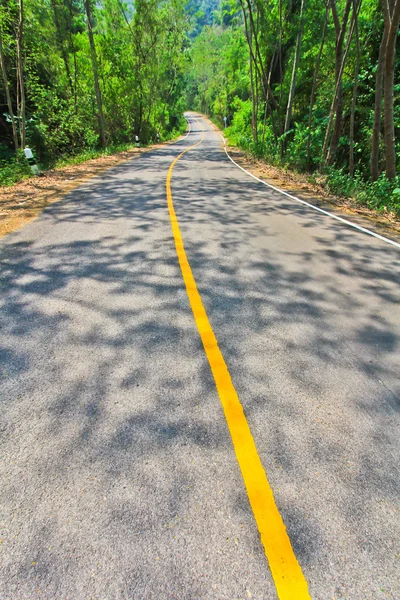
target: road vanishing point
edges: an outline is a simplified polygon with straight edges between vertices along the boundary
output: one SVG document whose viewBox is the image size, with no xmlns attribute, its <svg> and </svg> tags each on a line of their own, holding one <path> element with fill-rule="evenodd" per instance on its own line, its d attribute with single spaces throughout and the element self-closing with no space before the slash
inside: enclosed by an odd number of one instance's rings
<svg viewBox="0 0 400 600">
<path fill-rule="evenodd" d="M 400 247 L 368 234 L 254 179 L 229 159 L 219 133 L 201 116 L 188 112 L 189 134 L 176 143 L 153 150 L 90 180 L 44 211 L 38 219 L 0 241 L 0 435 L 0 600 L 361 600 L 400 599 Z"/>
</svg>

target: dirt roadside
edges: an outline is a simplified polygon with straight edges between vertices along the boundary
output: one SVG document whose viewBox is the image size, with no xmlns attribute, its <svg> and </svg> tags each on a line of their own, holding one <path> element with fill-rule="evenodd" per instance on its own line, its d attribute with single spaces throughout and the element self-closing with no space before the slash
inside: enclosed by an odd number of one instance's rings
<svg viewBox="0 0 400 600">
<path fill-rule="evenodd" d="M 359 205 L 354 200 L 335 197 L 328 194 L 321 184 L 313 184 L 308 181 L 308 176 L 272 166 L 263 161 L 256 159 L 234 146 L 227 146 L 228 153 L 236 163 L 260 179 L 322 209 L 347 219 L 360 226 L 400 243 L 400 219 L 392 212 L 378 212 Z M 219 134 L 224 134 L 213 122 L 204 115 L 202 115 Z"/>
<path fill-rule="evenodd" d="M 144 153 L 177 141 L 173 140 L 164 144 L 158 144 L 142 148 L 134 148 L 111 155 L 92 159 L 77 165 L 71 165 L 47 171 L 41 177 L 27 179 L 9 187 L 0 187 L 0 237 L 18 229 L 39 216 L 48 205 L 62 199 L 66 194 L 79 186 L 87 180 L 101 173 L 110 168 L 128 161 Z"/>
</svg>

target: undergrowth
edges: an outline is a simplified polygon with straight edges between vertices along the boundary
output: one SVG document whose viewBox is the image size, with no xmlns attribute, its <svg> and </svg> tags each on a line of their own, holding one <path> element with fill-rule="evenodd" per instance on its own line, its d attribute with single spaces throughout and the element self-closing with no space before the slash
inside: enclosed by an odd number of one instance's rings
<svg viewBox="0 0 400 600">
<path fill-rule="evenodd" d="M 0 156 L 0 185 L 7 186 L 31 176 L 31 170 L 27 161 L 22 153 L 18 152 L 17 156 L 4 158 Z"/>
<path fill-rule="evenodd" d="M 55 160 L 45 165 L 39 163 L 39 167 L 42 172 L 52 169 L 81 164 L 89 160 L 98 158 L 102 156 L 109 156 L 121 152 L 128 151 L 135 147 L 135 144 L 130 143 L 126 144 L 110 145 L 103 149 L 95 148 L 88 148 L 75 154 L 64 155 Z M 24 156 L 23 152 L 19 151 L 16 156 L 4 151 L 0 153 L 0 186 L 10 186 L 32 176 L 30 167 Z M 162 141 L 168 141 L 176 138 L 183 134 L 186 129 L 186 121 L 182 126 L 174 130 L 164 137 Z"/>
<path fill-rule="evenodd" d="M 400 218 L 400 175 L 390 181 L 383 172 L 377 181 L 372 181 L 358 172 L 352 177 L 343 169 L 331 167 L 325 171 L 323 177 L 318 177 L 318 182 L 331 194 L 339 197 L 351 199 L 359 204 L 380 212 L 392 212 Z M 231 126 L 223 131 L 231 145 L 236 146 L 243 150 L 255 158 L 262 160 L 279 168 L 297 170 L 309 174 L 311 182 L 315 179 L 316 165 L 311 169 L 307 169 L 307 161 L 305 156 L 299 155 L 298 149 L 288 145 L 284 159 L 281 158 L 279 147 L 271 136 L 266 136 L 256 144 L 250 136 L 237 131 Z"/>
</svg>

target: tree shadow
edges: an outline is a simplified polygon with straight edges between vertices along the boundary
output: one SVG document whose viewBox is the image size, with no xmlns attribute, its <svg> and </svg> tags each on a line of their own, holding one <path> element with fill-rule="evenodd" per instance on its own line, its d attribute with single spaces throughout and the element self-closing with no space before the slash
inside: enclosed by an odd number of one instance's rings
<svg viewBox="0 0 400 600">
<path fill-rule="evenodd" d="M 2 466 L 6 551 L 3 569 L 6 595 L 34 597 L 39 581 L 43 597 L 56 598 L 61 590 L 71 597 L 156 598 L 205 598 L 246 597 L 246 584 L 251 582 L 254 597 L 272 599 L 274 594 L 215 388 L 193 320 L 178 265 L 165 198 L 165 175 L 172 158 L 169 146 L 134 161 L 116 167 L 69 194 L 65 201 L 48 207 L 40 219 L 1 242 L 0 384 L 2 392 Z M 339 572 L 349 597 L 359 597 L 350 558 L 356 555 L 370 590 L 395 576 L 395 562 L 385 550 L 396 539 L 398 528 L 393 507 L 399 491 L 398 462 L 394 451 L 399 404 L 399 271 L 398 251 L 345 227 L 249 180 L 221 154 L 220 142 L 215 138 L 184 155 L 173 170 L 172 191 L 185 246 L 201 296 L 243 405 L 280 510 L 315 599 L 334 596 Z M 200 138 L 198 130 L 174 148 L 174 155 Z M 375 584 L 368 573 L 369 559 L 378 566 Z"/>
</svg>

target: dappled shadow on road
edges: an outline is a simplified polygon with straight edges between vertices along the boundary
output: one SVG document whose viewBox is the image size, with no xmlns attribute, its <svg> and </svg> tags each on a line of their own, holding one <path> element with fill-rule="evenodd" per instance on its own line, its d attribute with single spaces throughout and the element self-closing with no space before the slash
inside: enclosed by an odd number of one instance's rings
<svg viewBox="0 0 400 600">
<path fill-rule="evenodd" d="M 209 161 L 197 182 L 186 171 L 194 157 L 185 158 L 173 190 L 183 237 L 198 286 L 240 396 L 299 559 L 309 573 L 314 573 L 324 593 L 312 587 L 312 598 L 340 597 L 341 592 L 354 599 L 383 588 L 394 599 L 397 564 L 393 548 L 400 533 L 395 507 L 400 491 L 398 444 L 398 415 L 400 407 L 400 251 L 354 230 L 266 188 L 234 170 L 215 165 L 217 148 L 206 153 Z M 375 565 L 375 574 L 360 584 L 352 571 L 351 557 L 368 571 L 370 562 Z M 345 583 L 339 592 L 332 583 L 339 579 Z"/>
<path fill-rule="evenodd" d="M 215 411 L 215 393 L 211 377 L 203 358 L 179 272 L 166 207 L 164 178 L 147 181 L 137 173 L 152 163 L 146 156 L 134 173 L 129 166 L 118 167 L 104 177 L 100 187 L 96 181 L 70 195 L 69 200 L 47 210 L 40 221 L 4 242 L 1 253 L 1 347 L 0 351 L 2 403 L 2 489 L 5 525 L 2 538 L 7 549 L 2 571 L 8 595 L 22 588 L 24 598 L 33 597 L 40 585 L 42 597 L 56 598 L 61 590 L 72 597 L 158 598 L 158 590 L 167 585 L 164 598 L 206 597 L 196 560 L 190 569 L 185 553 L 195 555 L 190 538 L 197 526 L 187 523 L 175 535 L 175 527 L 187 507 L 199 500 L 195 491 L 205 474 L 198 474 L 220 447 L 230 447 L 224 420 L 209 417 L 210 402 Z M 212 483 L 202 483 L 205 494 Z"/>
<path fill-rule="evenodd" d="M 230 471 L 221 456 L 233 457 L 230 441 L 191 315 L 178 266 L 166 208 L 164 175 L 171 158 L 169 148 L 158 150 L 156 165 L 150 152 L 134 163 L 120 166 L 69 195 L 68 201 L 50 207 L 39 221 L 1 245 L 1 321 L 0 374 L 4 407 L 2 416 L 5 535 L 10 545 L 3 568 L 10 595 L 23 584 L 27 597 L 33 597 L 39 580 L 44 597 L 56 597 L 62 586 L 72 597 L 159 598 L 158 591 L 169 582 L 163 598 L 211 598 L 206 573 L 217 569 L 216 565 L 189 563 L 193 543 L 215 507 L 207 504 L 216 482 L 233 480 L 232 512 L 249 527 L 252 520 L 246 496 L 236 471 Z M 307 573 L 335 598 L 332 582 L 342 577 L 349 597 L 358 598 L 357 581 L 351 581 L 351 567 L 342 560 L 356 550 L 373 561 L 382 550 L 382 540 L 394 540 L 393 506 L 400 489 L 393 443 L 399 406 L 399 252 L 354 232 L 253 182 L 234 175 L 216 142 L 209 148 L 190 151 L 174 169 L 173 194 L 187 253 L 204 302 L 243 405 L 296 552 Z M 261 555 L 256 534 L 243 547 L 225 539 L 223 550 L 234 555 L 235 564 L 252 565 L 250 554 Z M 195 502 L 198 518 L 177 527 L 177 519 Z M 395 565 L 375 562 L 376 585 Z M 190 171 L 201 156 L 208 161 L 199 174 Z M 220 547 L 217 524 L 215 533 L 207 531 L 204 537 Z M 268 579 L 257 598 L 272 599 Z M 202 481 L 202 495 L 194 491 Z"/>
</svg>

